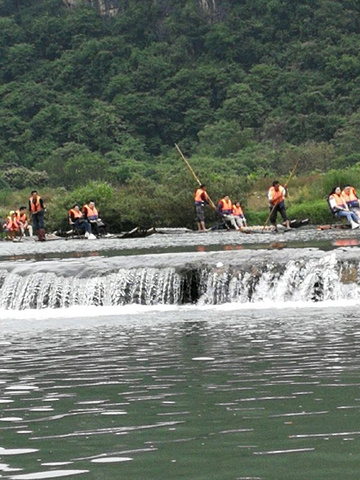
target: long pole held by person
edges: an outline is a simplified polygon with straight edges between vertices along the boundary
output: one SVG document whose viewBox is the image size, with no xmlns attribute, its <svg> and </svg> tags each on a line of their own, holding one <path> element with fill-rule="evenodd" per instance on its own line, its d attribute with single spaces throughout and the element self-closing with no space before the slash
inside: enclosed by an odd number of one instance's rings
<svg viewBox="0 0 360 480">
<path fill-rule="evenodd" d="M 288 186 L 290 181 L 295 173 L 296 170 L 300 161 L 300 159 L 299 159 L 294 166 L 290 174 L 288 179 L 284 185 L 286 185 L 285 189 L 286 187 L 286 190 Z M 274 210 L 276 206 L 277 205 L 274 205 L 271 210 L 263 226 L 262 232 L 264 231 L 269 221 Z"/>
<path fill-rule="evenodd" d="M 181 157 L 187 166 L 193 176 L 199 185 L 202 185 L 202 183 L 197 176 L 186 158 L 185 157 L 182 152 L 178 145 L 175 142 L 175 146 L 179 153 Z M 214 203 L 211 199 L 209 195 L 207 194 L 211 207 L 216 210 L 216 207 Z"/>
</svg>

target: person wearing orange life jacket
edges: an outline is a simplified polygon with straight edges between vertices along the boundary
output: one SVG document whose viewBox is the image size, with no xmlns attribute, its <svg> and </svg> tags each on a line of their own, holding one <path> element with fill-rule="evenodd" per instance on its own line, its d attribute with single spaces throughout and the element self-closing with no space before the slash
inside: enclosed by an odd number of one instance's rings
<svg viewBox="0 0 360 480">
<path fill-rule="evenodd" d="M 103 229 L 106 229 L 105 225 L 99 217 L 99 215 L 94 200 L 90 200 L 87 204 L 84 205 L 82 211 L 85 220 L 86 219 L 90 224 L 92 233 L 99 237 L 100 233 L 99 227 L 103 227 Z"/>
<path fill-rule="evenodd" d="M 240 227 L 237 225 L 236 218 L 233 213 L 233 204 L 229 197 L 230 196 L 225 195 L 218 203 L 218 212 L 219 216 L 230 223 L 236 230 L 240 230 Z"/>
<path fill-rule="evenodd" d="M 341 193 L 345 200 L 347 205 L 348 205 L 349 209 L 354 210 L 360 209 L 359 208 L 359 199 L 356 193 L 355 188 L 349 185 L 346 185 Z"/>
<path fill-rule="evenodd" d="M 18 210 L 14 213 L 16 213 L 16 217 L 21 229 L 22 235 L 26 235 L 28 233 L 31 238 L 33 235 L 33 227 L 29 224 L 25 206 L 20 206 Z"/>
<path fill-rule="evenodd" d="M 19 231 L 20 232 L 21 232 L 19 223 L 18 222 L 16 216 L 16 212 L 11 210 L 8 217 L 7 215 L 6 222 L 3 226 L 5 233 L 6 231 L 7 237 L 8 239 L 13 240 Z"/>
<path fill-rule="evenodd" d="M 69 224 L 76 227 L 76 229 L 80 231 L 81 232 L 85 232 L 85 237 L 88 239 L 96 239 L 95 234 L 94 236 L 91 232 L 91 226 L 88 220 L 84 218 L 83 214 L 80 210 L 80 208 L 78 204 L 74 204 L 72 208 L 69 210 L 68 215 Z"/>
<path fill-rule="evenodd" d="M 246 227 L 247 225 L 246 219 L 244 215 L 242 207 L 240 203 L 241 202 L 236 202 L 236 203 L 233 207 L 233 215 L 235 216 L 235 220 L 238 226 L 241 227 Z"/>
<path fill-rule="evenodd" d="M 33 227 L 34 232 L 38 237 L 38 241 L 45 241 L 44 217 L 45 208 L 43 200 L 38 194 L 36 190 L 33 190 L 29 199 L 29 211 L 31 212 L 31 216 Z"/>
<path fill-rule="evenodd" d="M 357 216 L 354 211 L 350 210 L 343 195 L 342 195 L 340 187 L 335 187 L 329 195 L 328 200 L 332 212 L 341 218 L 345 217 L 350 225 L 352 229 L 356 229 L 360 227 L 360 222 Z"/>
<path fill-rule="evenodd" d="M 285 224 L 287 230 L 291 229 L 290 228 L 290 223 L 286 214 L 285 199 L 287 196 L 287 185 L 282 186 L 276 179 L 271 186 L 268 191 L 268 199 L 270 212 L 270 216 L 269 220 L 275 231 L 277 231 L 277 225 L 276 227 L 277 218 L 277 214 L 280 213 Z"/>
<path fill-rule="evenodd" d="M 206 231 L 205 222 L 205 205 L 208 205 L 210 203 L 208 194 L 207 194 L 205 185 L 201 184 L 195 191 L 194 196 L 195 208 L 198 227 L 198 231 Z"/>
</svg>

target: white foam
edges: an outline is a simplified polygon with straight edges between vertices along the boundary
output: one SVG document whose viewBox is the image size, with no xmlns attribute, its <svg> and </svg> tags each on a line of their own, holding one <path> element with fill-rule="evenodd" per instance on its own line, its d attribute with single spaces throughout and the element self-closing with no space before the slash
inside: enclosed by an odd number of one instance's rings
<svg viewBox="0 0 360 480">
<path fill-rule="evenodd" d="M 211 361 L 216 360 L 212 357 L 193 357 L 192 360 L 195 361 Z"/>
<path fill-rule="evenodd" d="M 19 449 L 7 449 L 0 447 L 0 456 L 15 455 L 19 455 L 33 453 L 39 451 L 38 449 L 27 448 Z"/>
<path fill-rule="evenodd" d="M 55 410 L 51 407 L 32 407 L 34 408 L 30 408 L 29 411 L 38 412 L 46 412 Z"/>
<path fill-rule="evenodd" d="M 102 414 L 100 415 L 127 415 L 127 412 L 125 411 L 105 411 L 100 413 Z"/>
<path fill-rule="evenodd" d="M 13 385 L 5 388 L 7 389 L 5 390 L 17 390 L 15 391 L 22 390 L 22 391 L 25 390 L 25 391 L 32 390 L 36 390 L 40 389 L 36 386 L 28 385 Z"/>
<path fill-rule="evenodd" d="M 41 320 L 62 319 L 84 319 L 88 324 L 89 319 L 101 317 L 123 317 L 158 312 L 178 312 L 191 310 L 206 311 L 247 311 L 273 309 L 281 310 L 294 309 L 305 309 L 340 308 L 359 307 L 360 303 L 359 299 L 340 299 L 315 302 L 307 301 L 290 301 L 286 302 L 266 301 L 251 303 L 247 302 L 243 303 L 238 302 L 226 303 L 218 305 L 209 304 L 187 305 L 141 305 L 135 304 L 120 306 L 73 306 L 68 308 L 54 309 L 30 310 L 6 310 L 0 309 L 0 326 L 12 328 L 11 324 L 3 323 L 3 320 L 24 320 L 30 326 L 36 328 Z M 17 387 L 10 387 L 13 389 L 36 389 L 36 387 L 22 385 Z"/>
<path fill-rule="evenodd" d="M 2 417 L 4 418 L 0 418 L 0 421 L 5 422 L 15 422 L 24 420 L 20 417 Z"/>
<path fill-rule="evenodd" d="M 55 478 L 64 477 L 68 476 L 81 474 L 90 472 L 88 470 L 53 470 L 55 471 L 43 472 L 37 472 L 29 474 L 25 474 L 15 475 L 10 478 L 16 480 L 35 480 Z"/>
<path fill-rule="evenodd" d="M 124 462 L 131 461 L 134 459 L 130 457 L 106 457 L 104 458 L 99 458 L 91 460 L 92 463 L 109 463 Z"/>
</svg>

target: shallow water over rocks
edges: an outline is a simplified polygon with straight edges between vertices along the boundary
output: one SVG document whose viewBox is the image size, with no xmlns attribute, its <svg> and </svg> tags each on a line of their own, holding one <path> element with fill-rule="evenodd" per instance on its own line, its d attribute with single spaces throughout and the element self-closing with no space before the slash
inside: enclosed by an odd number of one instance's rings
<svg viewBox="0 0 360 480">
<path fill-rule="evenodd" d="M 234 231 L 224 231 L 200 233 L 196 232 L 175 234 L 156 234 L 143 238 L 124 239 L 116 238 L 103 238 L 92 241 L 77 239 L 66 240 L 62 239 L 43 242 L 25 240 L 20 243 L 6 242 L 0 242 L 0 257 L 11 258 L 17 257 L 28 258 L 33 256 L 40 258 L 74 256 L 91 256 L 99 254 L 106 255 L 127 255 L 152 253 L 209 251 L 266 248 L 275 249 L 288 248 L 315 247 L 323 249 L 330 249 L 345 246 L 357 246 L 360 242 L 360 232 L 356 230 L 339 229 L 323 230 L 318 230 L 314 227 L 303 227 L 286 232 L 272 233 L 267 232 L 246 234 Z"/>
</svg>

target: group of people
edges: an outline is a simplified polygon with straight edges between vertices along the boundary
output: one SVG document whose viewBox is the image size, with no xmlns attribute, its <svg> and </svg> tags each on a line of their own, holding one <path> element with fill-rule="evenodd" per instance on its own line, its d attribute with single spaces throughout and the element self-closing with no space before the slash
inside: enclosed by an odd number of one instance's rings
<svg viewBox="0 0 360 480">
<path fill-rule="evenodd" d="M 345 218 L 348 222 L 352 229 L 356 229 L 360 227 L 360 216 L 359 199 L 357 195 L 354 187 L 350 185 L 346 185 L 343 190 L 338 186 L 333 189 L 329 195 L 328 200 L 330 208 L 334 215 L 338 216 L 340 218 Z"/>
<path fill-rule="evenodd" d="M 205 185 L 201 185 L 196 189 L 194 197 L 196 213 L 198 225 L 198 230 L 205 231 L 205 205 L 209 204 L 216 210 L 219 217 L 230 224 L 234 229 L 239 230 L 248 225 L 240 202 L 233 203 L 227 195 L 220 200 L 216 208 L 206 191 Z M 356 229 L 360 227 L 360 203 L 354 187 L 350 185 L 347 185 L 342 189 L 338 186 L 334 188 L 328 197 L 328 202 L 331 210 L 334 215 L 340 218 L 345 218 L 352 229 Z M 281 185 L 279 181 L 274 180 L 267 194 L 269 209 L 268 222 L 269 220 L 273 230 L 277 232 L 277 217 L 279 212 L 286 230 L 290 230 L 290 222 L 287 216 L 285 203 L 285 199 L 288 195 L 287 184 Z"/>
<path fill-rule="evenodd" d="M 11 210 L 3 227 L 8 239 L 13 239 L 17 236 L 21 237 L 25 235 L 32 236 L 34 231 L 37 234 L 39 241 L 45 241 L 44 218 L 45 206 L 42 198 L 38 194 L 36 190 L 32 190 L 28 203 L 28 207 L 31 217 L 32 225 L 30 224 L 30 220 L 27 213 L 27 206 L 20 206 L 18 210 Z"/>
<path fill-rule="evenodd" d="M 228 195 L 224 196 L 218 203 L 216 208 L 211 200 L 206 190 L 206 186 L 202 184 L 196 190 L 194 196 L 196 214 L 199 231 L 206 231 L 205 222 L 205 205 L 210 204 L 217 211 L 217 215 L 225 222 L 230 224 L 236 230 L 242 230 L 242 228 L 247 227 L 247 222 L 240 202 L 232 202 Z M 268 199 L 270 212 L 269 217 L 269 221 L 275 231 L 277 230 L 276 222 L 278 213 L 280 213 L 284 222 L 286 229 L 290 229 L 290 223 L 286 214 L 285 199 L 287 195 L 287 185 L 282 186 L 276 179 L 272 184 L 268 191 Z"/>
<path fill-rule="evenodd" d="M 28 205 L 29 217 L 26 206 L 19 207 L 19 209 L 10 211 L 3 226 L 8 239 L 14 240 L 16 236 L 19 240 L 26 235 L 31 237 L 36 234 L 39 241 L 45 241 L 44 214 L 46 210 L 45 205 L 43 200 L 36 190 L 32 190 Z M 82 234 L 88 239 L 96 239 L 99 235 L 102 229 L 105 231 L 105 225 L 99 217 L 98 211 L 93 200 L 91 200 L 80 209 L 79 204 L 75 203 L 68 212 L 68 220 L 69 224 L 77 233 Z"/>
<path fill-rule="evenodd" d="M 84 234 L 86 238 L 90 240 L 95 239 L 99 236 L 100 232 L 100 228 L 105 226 L 99 216 L 97 209 L 93 200 L 91 200 L 80 209 L 79 203 L 75 203 L 68 213 L 69 224 L 75 229 L 77 233 Z"/>
<path fill-rule="evenodd" d="M 11 210 L 3 227 L 9 239 L 13 239 L 17 236 L 21 237 L 25 235 L 33 236 L 33 234 L 37 235 L 39 241 L 45 241 L 44 217 L 45 209 L 44 201 L 36 190 L 32 190 L 28 205 L 32 226 L 28 216 L 26 207 L 22 206 L 17 210 Z M 206 231 L 205 222 L 205 205 L 211 205 L 225 224 L 230 224 L 236 231 L 248 226 L 240 201 L 233 203 L 227 194 L 215 205 L 210 198 L 206 190 L 206 186 L 202 184 L 195 191 L 194 198 L 197 222 L 199 231 Z M 342 189 L 338 186 L 334 188 L 328 197 L 329 206 L 333 214 L 341 218 L 346 218 L 352 229 L 360 228 L 360 210 L 359 199 L 353 186 L 347 185 Z M 94 200 L 91 200 L 81 208 L 76 202 L 68 212 L 68 222 L 76 232 L 84 235 L 88 239 L 96 239 L 101 229 L 105 230 L 105 226 L 99 216 Z M 281 215 L 285 228 L 290 230 L 290 222 L 287 216 L 285 202 L 288 193 L 286 183 L 282 186 L 276 179 L 268 190 L 269 219 L 274 231 L 277 231 L 277 214 Z"/>
<path fill-rule="evenodd" d="M 212 202 L 206 190 L 206 186 L 202 184 L 196 190 L 194 196 L 196 214 L 199 231 L 206 231 L 205 222 L 205 205 L 210 204 L 217 212 L 218 216 L 226 222 L 228 222 L 237 230 L 247 226 L 246 219 L 240 202 L 233 203 L 227 194 L 218 203 L 217 208 Z"/>
</svg>

